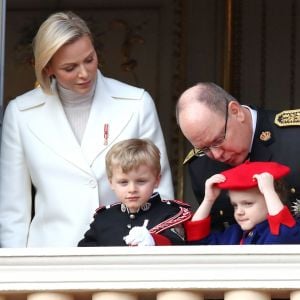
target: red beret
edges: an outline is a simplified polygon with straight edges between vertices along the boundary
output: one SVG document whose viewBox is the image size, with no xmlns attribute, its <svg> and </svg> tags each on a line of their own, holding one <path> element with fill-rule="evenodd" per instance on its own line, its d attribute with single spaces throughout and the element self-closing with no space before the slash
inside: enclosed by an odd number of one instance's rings
<svg viewBox="0 0 300 300">
<path fill-rule="evenodd" d="M 273 175 L 274 179 L 278 179 L 286 175 L 290 172 L 290 168 L 284 165 L 274 162 L 248 162 L 247 162 L 225 171 L 221 173 L 226 177 L 225 181 L 217 184 L 218 187 L 222 189 L 239 190 L 248 189 L 257 186 L 257 181 L 252 177 L 256 174 L 260 174 L 266 172 L 267 172 Z"/>
</svg>

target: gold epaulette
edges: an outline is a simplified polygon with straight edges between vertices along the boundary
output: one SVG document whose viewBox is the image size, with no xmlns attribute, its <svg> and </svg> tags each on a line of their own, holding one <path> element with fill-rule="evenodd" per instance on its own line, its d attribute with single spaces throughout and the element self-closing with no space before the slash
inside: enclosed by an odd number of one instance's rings
<svg viewBox="0 0 300 300">
<path fill-rule="evenodd" d="M 300 126 L 300 109 L 295 109 L 293 110 L 286 110 L 276 114 L 274 122 L 277 126 L 281 127 L 294 126 Z"/>
<path fill-rule="evenodd" d="M 194 156 L 195 154 L 194 148 L 193 150 L 192 148 L 185 158 L 183 162 L 183 165 L 190 161 Z"/>
</svg>

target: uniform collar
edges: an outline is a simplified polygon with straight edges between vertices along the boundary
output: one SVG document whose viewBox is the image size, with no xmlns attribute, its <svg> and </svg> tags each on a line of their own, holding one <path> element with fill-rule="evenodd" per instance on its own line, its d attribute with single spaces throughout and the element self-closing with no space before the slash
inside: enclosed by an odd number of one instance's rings
<svg viewBox="0 0 300 300">
<path fill-rule="evenodd" d="M 161 200 L 160 196 L 158 192 L 156 192 L 152 194 L 148 201 L 139 208 L 136 213 L 131 213 L 128 208 L 127 208 L 125 204 L 121 203 L 120 206 L 120 208 L 121 212 L 126 213 L 131 215 L 135 215 L 141 212 L 148 211 L 150 210 L 152 205 L 159 200 L 159 201 Z"/>
<path fill-rule="evenodd" d="M 275 139 L 271 124 L 265 111 L 263 110 L 257 110 L 257 120 L 255 133 L 251 150 L 250 159 L 250 161 L 254 161 L 258 159 L 261 161 L 267 161 L 271 160 L 272 156 L 272 152 L 267 148 L 274 143 Z"/>
<path fill-rule="evenodd" d="M 251 143 L 249 151 L 250 154 L 252 147 L 255 134 L 256 127 L 257 121 L 257 111 L 249 106 L 245 105 L 241 105 L 245 108 L 248 109 L 251 115 L 252 125 L 252 136 Z"/>
</svg>

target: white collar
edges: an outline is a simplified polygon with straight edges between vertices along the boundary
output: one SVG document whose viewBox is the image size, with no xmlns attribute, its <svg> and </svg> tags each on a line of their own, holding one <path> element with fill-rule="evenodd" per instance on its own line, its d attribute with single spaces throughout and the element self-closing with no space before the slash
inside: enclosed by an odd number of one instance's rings
<svg viewBox="0 0 300 300">
<path fill-rule="evenodd" d="M 250 153 L 252 148 L 255 132 L 256 128 L 257 118 L 257 111 L 246 105 L 241 105 L 246 108 L 250 111 L 251 115 L 252 125 L 252 136 L 249 152 Z"/>
</svg>

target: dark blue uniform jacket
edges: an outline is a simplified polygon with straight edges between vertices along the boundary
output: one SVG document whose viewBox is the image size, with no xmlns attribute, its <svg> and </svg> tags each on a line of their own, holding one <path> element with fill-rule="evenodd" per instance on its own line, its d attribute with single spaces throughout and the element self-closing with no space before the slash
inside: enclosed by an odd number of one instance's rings
<svg viewBox="0 0 300 300">
<path fill-rule="evenodd" d="M 143 207 L 136 213 L 130 213 L 119 203 L 113 204 L 107 207 L 101 207 L 97 210 L 90 228 L 85 234 L 84 238 L 79 242 L 78 246 L 82 247 L 95 246 L 126 246 L 123 237 L 129 234 L 130 229 L 136 226 L 143 226 L 145 219 L 149 220 L 147 228 L 151 233 L 156 245 L 168 245 L 172 244 L 177 245 L 184 244 L 184 231 L 182 223 L 190 219 L 192 214 L 189 205 L 183 202 L 175 200 L 162 200 L 159 194 L 155 193 Z M 178 227 L 181 227 L 181 232 L 179 232 Z"/>
</svg>

